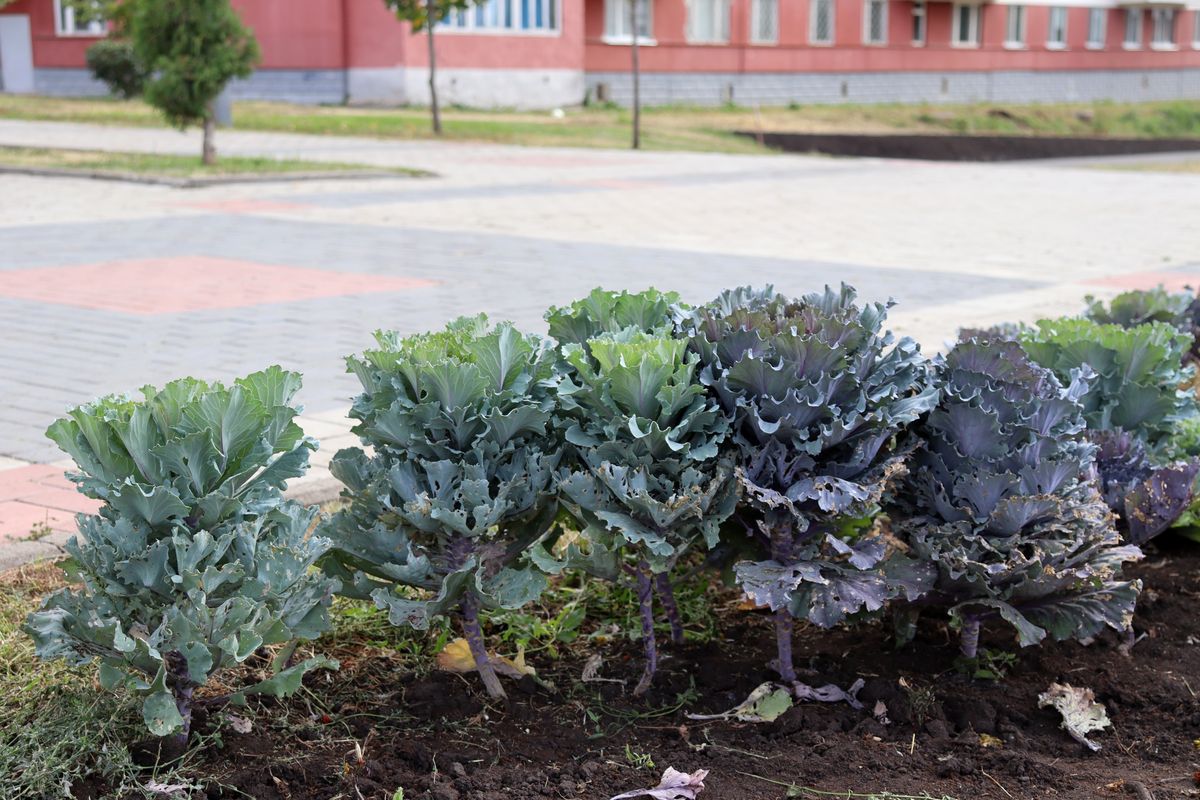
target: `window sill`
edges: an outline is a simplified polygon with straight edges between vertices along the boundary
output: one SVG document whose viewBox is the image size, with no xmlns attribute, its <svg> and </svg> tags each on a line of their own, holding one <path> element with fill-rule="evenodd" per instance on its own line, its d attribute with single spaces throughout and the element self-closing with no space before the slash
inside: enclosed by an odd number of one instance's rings
<svg viewBox="0 0 1200 800">
<path fill-rule="evenodd" d="M 604 36 L 600 38 L 603 44 L 615 46 L 632 46 L 633 42 L 633 37 L 621 36 Z M 637 39 L 638 46 L 657 46 L 657 39 L 638 36 Z"/>
<path fill-rule="evenodd" d="M 957 42 L 951 41 L 951 47 L 957 49 L 979 49 L 981 45 L 977 42 Z"/>
<path fill-rule="evenodd" d="M 81 39 L 91 38 L 98 39 L 102 39 L 108 35 L 103 32 L 98 33 L 94 32 L 56 32 L 55 36 L 58 38 Z"/>
<path fill-rule="evenodd" d="M 1178 45 L 1174 44 L 1151 44 L 1151 50 L 1162 52 L 1170 52 L 1177 51 L 1180 49 Z"/>
<path fill-rule="evenodd" d="M 1143 49 L 1140 44 L 1134 44 L 1122 43 L 1122 49 L 1126 51 L 1139 51 Z"/>
<path fill-rule="evenodd" d="M 1086 49 L 1092 51 L 1102 51 L 1106 49 L 1104 44 L 1098 43 L 1087 43 L 1085 46 Z"/>
<path fill-rule="evenodd" d="M 560 37 L 561 30 L 512 29 L 506 28 L 460 28 L 449 26 L 438 26 L 436 30 L 437 35 L 466 36 L 492 36 L 515 37 L 546 38 Z"/>
<path fill-rule="evenodd" d="M 809 45 L 813 47 L 833 47 L 835 42 L 831 41 L 810 41 Z"/>
<path fill-rule="evenodd" d="M 686 44 L 690 46 L 709 47 L 723 47 L 729 45 L 729 40 L 700 40 L 686 39 Z"/>
<path fill-rule="evenodd" d="M 1020 51 L 1028 49 L 1026 44 L 1022 42 L 1009 42 L 1007 41 L 1003 43 L 1003 49 L 1014 51 Z"/>
<path fill-rule="evenodd" d="M 888 43 L 885 41 L 865 41 L 862 43 L 864 47 L 881 48 L 887 47 Z"/>
<path fill-rule="evenodd" d="M 1054 43 L 1048 43 L 1044 46 L 1046 50 L 1060 52 L 1065 51 L 1069 48 L 1064 44 Z"/>
<path fill-rule="evenodd" d="M 778 38 L 773 40 L 752 40 L 748 43 L 752 46 L 761 47 L 767 47 L 778 46 Z"/>
</svg>

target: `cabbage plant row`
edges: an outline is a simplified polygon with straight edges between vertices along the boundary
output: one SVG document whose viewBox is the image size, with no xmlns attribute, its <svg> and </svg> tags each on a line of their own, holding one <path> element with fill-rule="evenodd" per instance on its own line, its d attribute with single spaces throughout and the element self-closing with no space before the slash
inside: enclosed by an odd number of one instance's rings
<svg viewBox="0 0 1200 800">
<path fill-rule="evenodd" d="M 417 336 L 377 333 L 377 347 L 347 360 L 363 389 L 349 412 L 364 447 L 337 452 L 330 469 L 345 486 L 343 508 L 323 519 L 283 497 L 285 481 L 303 474 L 315 445 L 294 422 L 300 377 L 274 367 L 226 386 L 188 379 L 79 407 L 47 431 L 78 465 L 69 476 L 102 510 L 80 518 L 65 567 L 74 584 L 48 597 L 26 623 L 40 657 L 99 663 L 101 684 L 141 692 L 148 729 L 186 741 L 196 703 L 242 702 L 249 693 L 295 691 L 307 669 L 336 665 L 320 656 L 296 661 L 296 644 L 330 629 L 328 607 L 334 594 L 370 600 L 395 624 L 422 629 L 443 615 L 459 624 L 489 695 L 505 695 L 480 624 L 490 610 L 520 608 L 536 599 L 553 576 L 572 571 L 634 587 L 640 608 L 645 667 L 635 695 L 651 687 L 657 662 L 656 624 L 661 614 L 676 643 L 684 634 L 672 586 L 681 557 L 700 549 L 709 567 L 725 567 L 749 599 L 772 612 L 778 652 L 771 665 L 800 697 L 830 697 L 798 682 L 792 649 L 796 621 L 824 628 L 863 621 L 891 608 L 902 642 L 923 613 L 948 616 L 965 658 L 976 658 L 984 624 L 1007 624 L 1022 645 L 1129 631 L 1140 584 L 1121 575 L 1149 538 L 1191 518 L 1200 443 L 1192 381 L 1194 306 L 1164 292 L 1124 295 L 1109 306 L 1092 301 L 1086 317 L 968 332 L 945 355 L 930 359 L 886 329 L 887 303 L 858 303 L 854 289 L 844 286 L 794 299 L 766 289 L 739 288 L 693 308 L 671 293 L 601 291 L 547 314 L 548 338 L 478 316 Z M 234 693 L 196 692 L 222 669 L 245 662 L 257 653 L 272 654 L 266 678 Z"/>
</svg>

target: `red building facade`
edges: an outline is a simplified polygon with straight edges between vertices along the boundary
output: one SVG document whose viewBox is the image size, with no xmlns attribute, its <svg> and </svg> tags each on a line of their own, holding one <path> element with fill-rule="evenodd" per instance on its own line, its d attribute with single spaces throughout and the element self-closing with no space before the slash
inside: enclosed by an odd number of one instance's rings
<svg viewBox="0 0 1200 800">
<path fill-rule="evenodd" d="M 637 24 L 644 98 L 651 103 L 785 103 L 840 102 L 1138 100 L 1200 97 L 1200 0 L 1146 3 L 1115 0 L 1053 0 L 1038 3 L 1009 0 L 926 1 L 912 0 L 644 0 Z M 469 106 L 531 108 L 579 104 L 588 98 L 626 102 L 630 94 L 631 0 L 483 0 L 476 7 L 447 19 L 438 27 L 439 89 L 448 101 Z M 237 96 L 297 101 L 396 104 L 428 101 L 426 39 L 395 19 L 379 0 L 233 0 L 260 42 L 263 57 L 255 76 L 233 87 Z M 56 0 L 18 0 L 0 13 L 0 89 L 55 94 L 102 93 L 83 67 L 86 48 L 105 32 L 101 24 L 82 24 Z"/>
</svg>

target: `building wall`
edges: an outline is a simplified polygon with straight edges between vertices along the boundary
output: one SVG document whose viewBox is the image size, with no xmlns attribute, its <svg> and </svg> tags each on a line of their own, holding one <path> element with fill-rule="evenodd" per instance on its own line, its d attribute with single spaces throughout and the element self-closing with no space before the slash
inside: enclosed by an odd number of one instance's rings
<svg viewBox="0 0 1200 800">
<path fill-rule="evenodd" d="M 698 45 L 687 40 L 687 0 L 644 0 L 653 3 L 653 43 L 640 48 L 645 102 L 746 103 L 1093 99 L 1148 99 L 1197 96 L 1200 50 L 1192 42 L 1196 8 L 1180 9 L 1176 24 L 1177 49 L 1151 49 L 1151 12 L 1143 8 L 1143 43 L 1138 50 L 1123 47 L 1123 16 L 1115 0 L 1057 0 L 1068 6 L 1068 43 L 1062 50 L 1046 47 L 1049 5 L 1027 5 L 1027 44 L 1015 50 L 1004 43 L 1006 5 L 1015 0 L 994 0 L 981 6 L 981 42 L 977 48 L 951 45 L 952 5 L 948 1 L 927 3 L 927 41 L 919 47 L 910 42 L 912 1 L 889 0 L 887 44 L 863 44 L 863 0 L 836 0 L 834 45 L 809 43 L 810 0 L 779 0 L 778 42 L 767 44 L 750 43 L 750 0 L 730 0 L 729 42 Z M 232 0 L 261 43 L 262 62 L 252 78 L 232 85 L 235 97 L 325 103 L 404 104 L 429 102 L 426 36 L 397 21 L 380 0 Z M 560 0 L 558 32 L 437 31 L 439 92 L 444 101 L 473 106 L 540 108 L 576 104 L 601 91 L 618 103 L 629 100 L 629 47 L 605 37 L 604 0 Z M 56 35 L 53 0 L 20 0 L 3 11 L 30 15 L 37 90 L 49 94 L 104 94 L 104 87 L 90 78 L 84 66 L 84 52 L 97 37 Z M 1088 4 L 1108 5 L 1105 49 L 1088 49 L 1086 42 Z"/>
</svg>

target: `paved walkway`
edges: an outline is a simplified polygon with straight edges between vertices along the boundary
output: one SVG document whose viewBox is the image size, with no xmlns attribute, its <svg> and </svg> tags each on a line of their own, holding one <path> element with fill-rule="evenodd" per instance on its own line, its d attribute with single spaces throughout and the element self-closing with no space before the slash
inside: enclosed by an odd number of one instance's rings
<svg viewBox="0 0 1200 800">
<path fill-rule="evenodd" d="M 438 172 L 439 178 L 256 184 L 187 190 L 99 181 L 0 175 L 0 562 L 52 553 L 86 503 L 59 477 L 61 455 L 42 433 L 71 404 L 188 374 L 226 379 L 275 363 L 304 372 L 305 428 L 323 441 L 311 477 L 294 488 L 313 499 L 336 491 L 324 467 L 337 448 L 353 443 L 343 411 L 357 388 L 341 358 L 370 344 L 373 329 L 422 330 L 461 314 L 483 311 L 537 330 L 546 305 L 569 301 L 596 286 L 673 288 L 697 302 L 732 284 L 771 282 L 793 294 L 845 279 L 867 297 L 896 297 L 892 326 L 936 350 L 962 324 L 1033 318 L 1076 309 L 1085 293 L 1111 294 L 1126 287 L 1200 282 L 1200 176 L 1122 172 L 1034 164 L 981 165 L 821 158 L 549 149 L 234 132 L 219 133 L 220 152 L 417 167 Z M 0 143 L 190 153 L 200 149 L 195 133 L 0 120 Z"/>
</svg>

